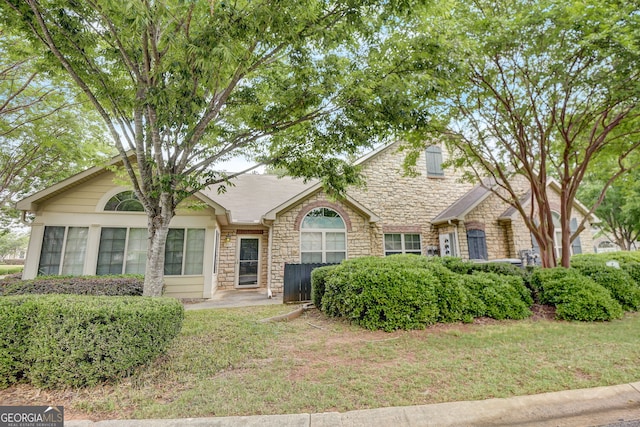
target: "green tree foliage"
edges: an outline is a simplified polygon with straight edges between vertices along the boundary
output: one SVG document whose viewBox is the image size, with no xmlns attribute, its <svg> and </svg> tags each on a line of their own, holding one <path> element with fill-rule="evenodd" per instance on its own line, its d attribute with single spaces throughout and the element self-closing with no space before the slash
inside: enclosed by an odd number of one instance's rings
<svg viewBox="0 0 640 427">
<path fill-rule="evenodd" d="M 595 164 L 592 171 L 585 176 L 585 180 L 578 193 L 580 200 L 592 205 L 598 203 L 599 198 L 603 196 L 602 201 L 595 211 L 596 216 L 602 221 L 600 225 L 603 231 L 614 239 L 615 243 L 623 250 L 631 250 L 633 245 L 640 236 L 640 171 L 635 169 L 619 177 L 608 188 L 603 195 L 602 190 L 612 173 L 611 168 L 601 164 Z"/>
<path fill-rule="evenodd" d="M 560 212 L 562 231 L 562 266 L 569 267 L 570 243 L 587 225 L 585 218 L 573 234 L 570 225 L 571 213 L 578 190 L 592 160 L 602 155 L 614 155 L 618 163 L 602 190 L 618 175 L 635 166 L 626 159 L 639 144 L 640 48 L 638 31 L 640 20 L 635 2 L 624 1 L 502 0 L 498 1 L 480 0 L 475 2 L 457 1 L 441 3 L 439 15 L 428 15 L 419 31 L 438 39 L 448 52 L 451 70 L 449 90 L 444 93 L 436 107 L 442 111 L 442 121 L 434 124 L 434 136 L 445 134 L 456 158 L 454 164 L 465 167 L 469 179 L 494 178 L 496 194 L 519 211 L 539 244 L 543 266 L 552 267 L 557 263 L 554 247 L 552 214 L 546 190 L 549 177 L 555 177 L 560 187 Z M 513 185 L 524 181 L 526 185 Z"/>
<path fill-rule="evenodd" d="M 5 231 L 0 233 L 0 261 L 3 261 L 8 258 L 14 257 L 22 251 L 26 252 L 29 236 L 25 234 L 14 232 Z"/>
<path fill-rule="evenodd" d="M 162 1 L 86 0 L 70 2 L 59 0 L 3 0 L 4 20 L 47 48 L 52 62 L 65 69 L 105 121 L 132 185 L 150 220 L 145 295 L 159 295 L 163 287 L 163 255 L 168 226 L 178 204 L 203 186 L 223 184 L 232 177 L 215 172 L 216 163 L 241 154 L 277 168 L 285 168 L 292 176 L 317 177 L 336 192 L 357 180 L 357 170 L 339 158 L 391 135 L 393 130 L 419 120 L 416 97 L 406 96 L 417 86 L 398 77 L 403 65 L 383 61 L 388 55 L 385 39 L 403 27 L 403 18 L 393 13 L 412 10 L 408 2 L 296 0 L 239 1 Z"/>
<path fill-rule="evenodd" d="M 43 53 L 9 30 L 3 28 L 0 32 L 0 122 L 0 211 L 3 227 L 7 227 L 18 215 L 11 207 L 16 200 L 34 191 L 40 190 L 73 174 L 98 161 L 103 156 L 107 148 L 101 123 L 93 111 L 60 76 L 44 70 L 41 58 Z"/>
</svg>

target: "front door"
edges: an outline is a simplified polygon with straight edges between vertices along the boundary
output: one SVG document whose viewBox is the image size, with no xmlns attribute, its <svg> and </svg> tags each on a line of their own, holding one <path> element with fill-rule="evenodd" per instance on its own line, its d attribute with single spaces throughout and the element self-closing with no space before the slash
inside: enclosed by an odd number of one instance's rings
<svg viewBox="0 0 640 427">
<path fill-rule="evenodd" d="M 259 287 L 259 266 L 260 244 L 260 238 L 254 237 L 239 237 L 238 259 L 238 268 L 237 281 L 236 285 L 239 287 Z"/>
</svg>

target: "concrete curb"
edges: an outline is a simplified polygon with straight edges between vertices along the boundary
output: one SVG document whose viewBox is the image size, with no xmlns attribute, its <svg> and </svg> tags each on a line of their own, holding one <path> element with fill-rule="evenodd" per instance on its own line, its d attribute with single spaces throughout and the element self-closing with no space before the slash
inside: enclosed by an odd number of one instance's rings
<svg viewBox="0 0 640 427">
<path fill-rule="evenodd" d="M 65 421 L 65 427 L 168 427 L 191 426 L 236 427 L 384 427 L 391 426 L 406 427 L 501 426 L 546 426 L 569 427 L 599 426 L 624 420 L 640 419 L 640 382 L 615 386 L 573 390 L 518 397 L 403 407 L 393 407 L 335 413 L 304 414 L 176 419 L 87 421 Z"/>
</svg>

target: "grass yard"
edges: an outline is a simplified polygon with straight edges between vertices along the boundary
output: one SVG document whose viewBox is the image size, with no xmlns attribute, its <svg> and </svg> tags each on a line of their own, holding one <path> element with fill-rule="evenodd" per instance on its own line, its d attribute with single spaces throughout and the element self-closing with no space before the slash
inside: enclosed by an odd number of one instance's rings
<svg viewBox="0 0 640 427">
<path fill-rule="evenodd" d="M 0 263 L 0 276 L 10 274 L 19 273 L 17 272 L 22 272 L 24 267 L 23 265 L 1 265 Z"/>
<path fill-rule="evenodd" d="M 326 318 L 314 310 L 288 323 L 262 323 L 258 320 L 294 310 L 293 306 L 267 306 L 253 308 L 188 311 L 181 335 L 164 358 L 119 383 L 88 389 L 57 391 L 38 390 L 24 384 L 0 391 L 0 405 L 63 404 L 68 418 L 101 419 L 128 418 L 170 418 L 338 411 L 401 405 L 411 405 L 512 396 L 640 381 L 640 314 L 630 314 L 621 320 L 605 323 L 558 322 L 539 318 L 523 321 L 496 321 L 481 319 L 473 324 L 440 325 L 418 331 L 374 332 Z"/>
</svg>

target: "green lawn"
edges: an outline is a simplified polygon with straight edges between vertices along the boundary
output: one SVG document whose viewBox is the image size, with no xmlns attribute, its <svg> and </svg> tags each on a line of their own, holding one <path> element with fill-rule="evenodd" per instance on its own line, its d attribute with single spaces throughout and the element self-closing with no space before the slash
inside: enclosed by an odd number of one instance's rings
<svg viewBox="0 0 640 427">
<path fill-rule="evenodd" d="M 24 266 L 20 265 L 0 265 L 0 275 L 4 275 L 16 273 L 23 271 Z"/>
<path fill-rule="evenodd" d="M 633 314 L 609 323 L 575 323 L 540 320 L 489 322 L 483 324 L 438 326 L 419 331 L 377 332 L 363 330 L 340 321 L 329 320 L 315 310 L 288 323 L 262 323 L 258 320 L 293 310 L 292 306 L 270 306 L 258 308 L 194 311 L 187 312 L 182 334 L 165 357 L 119 384 L 49 395 L 54 399 L 71 397 L 64 408 L 95 418 L 169 418 L 338 411 L 400 405 L 411 405 L 502 397 L 640 381 L 640 315 Z"/>
</svg>

